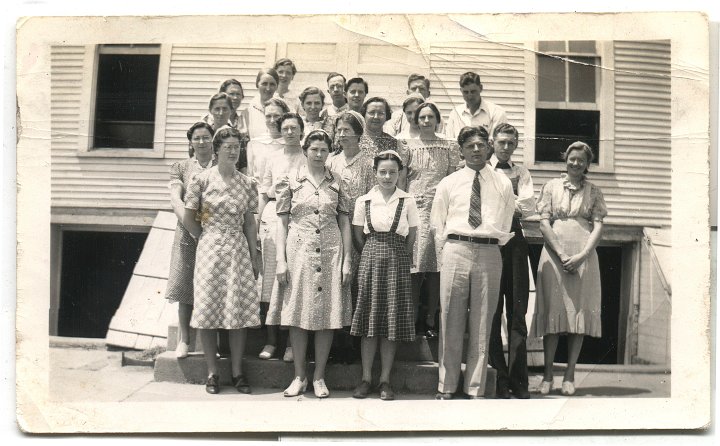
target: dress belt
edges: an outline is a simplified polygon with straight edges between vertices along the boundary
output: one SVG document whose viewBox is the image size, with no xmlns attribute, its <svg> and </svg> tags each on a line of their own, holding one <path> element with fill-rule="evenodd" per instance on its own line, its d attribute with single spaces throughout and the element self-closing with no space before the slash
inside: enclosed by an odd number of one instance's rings
<svg viewBox="0 0 720 446">
<path fill-rule="evenodd" d="M 447 238 L 449 239 L 469 242 L 481 244 L 487 244 L 491 245 L 498 244 L 499 239 L 495 238 L 475 237 L 452 234 L 448 234 Z"/>
<path fill-rule="evenodd" d="M 276 198 L 274 197 L 268 197 L 268 201 L 276 201 Z"/>
</svg>

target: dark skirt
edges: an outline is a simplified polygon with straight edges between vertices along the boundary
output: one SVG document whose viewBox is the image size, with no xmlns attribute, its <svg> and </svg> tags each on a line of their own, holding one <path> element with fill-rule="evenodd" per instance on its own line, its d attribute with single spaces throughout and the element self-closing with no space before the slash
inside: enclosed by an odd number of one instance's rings
<svg viewBox="0 0 720 446">
<path fill-rule="evenodd" d="M 367 239 L 361 255 L 358 273 L 358 300 L 352 323 L 351 334 L 357 336 L 373 337 L 377 336 L 386 338 L 392 341 L 413 341 L 415 337 L 414 317 L 412 303 L 410 271 L 411 263 L 405 244 L 405 238 L 393 232 L 373 232 L 367 235 Z"/>
</svg>

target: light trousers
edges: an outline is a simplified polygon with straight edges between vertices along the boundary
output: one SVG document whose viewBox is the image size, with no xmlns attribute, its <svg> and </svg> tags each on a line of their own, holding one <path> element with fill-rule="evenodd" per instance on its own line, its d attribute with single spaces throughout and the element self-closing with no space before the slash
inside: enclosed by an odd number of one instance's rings
<svg viewBox="0 0 720 446">
<path fill-rule="evenodd" d="M 472 396 L 482 396 L 485 392 L 485 387 L 489 342 L 493 316 L 497 307 L 502 269 L 502 261 L 499 246 L 452 240 L 447 240 L 443 249 L 440 273 L 440 306 L 439 379 L 438 392 L 453 393 L 457 390 L 461 368 L 465 332 L 467 327 L 468 339 L 466 365 L 463 388 L 465 393 Z"/>
</svg>

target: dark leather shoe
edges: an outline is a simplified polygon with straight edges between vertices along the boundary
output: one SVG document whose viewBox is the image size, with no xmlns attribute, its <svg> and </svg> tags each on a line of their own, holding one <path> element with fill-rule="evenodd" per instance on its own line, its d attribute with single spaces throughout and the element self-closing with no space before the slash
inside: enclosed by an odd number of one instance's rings
<svg viewBox="0 0 720 446">
<path fill-rule="evenodd" d="M 523 389 L 517 388 L 519 389 L 514 389 L 512 390 L 512 394 L 515 398 L 522 399 L 530 399 L 530 394 L 528 390 L 529 389 Z"/>
<path fill-rule="evenodd" d="M 381 383 L 380 383 L 379 389 L 380 393 L 380 399 L 384 401 L 388 401 L 393 400 L 395 399 L 395 395 L 393 390 L 389 383 L 385 382 Z"/>
<path fill-rule="evenodd" d="M 248 382 L 246 377 L 244 375 L 240 375 L 236 377 L 232 377 L 232 383 L 235 388 L 241 393 L 246 394 L 251 394 L 251 388 Z"/>
<path fill-rule="evenodd" d="M 501 399 L 510 399 L 511 397 L 510 391 L 507 385 L 501 384 L 497 384 L 496 387 L 496 398 Z"/>
<path fill-rule="evenodd" d="M 210 374 L 207 380 L 206 387 L 206 392 L 212 394 L 217 394 L 220 392 L 219 379 L 218 375 L 214 374 Z"/>
<path fill-rule="evenodd" d="M 435 399 L 438 400 L 452 400 L 454 397 L 455 396 L 451 393 L 447 393 L 439 392 L 435 395 Z"/>
<path fill-rule="evenodd" d="M 354 397 L 352 398 L 362 399 L 367 397 L 370 392 L 371 387 L 370 383 L 366 381 L 362 381 L 357 387 L 354 392 L 352 396 Z"/>
</svg>

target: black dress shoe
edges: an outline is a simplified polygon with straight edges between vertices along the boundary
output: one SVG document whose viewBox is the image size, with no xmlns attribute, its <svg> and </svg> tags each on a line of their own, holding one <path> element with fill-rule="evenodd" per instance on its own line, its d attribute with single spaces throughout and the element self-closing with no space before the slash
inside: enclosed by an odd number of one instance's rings
<svg viewBox="0 0 720 446">
<path fill-rule="evenodd" d="M 435 395 L 435 399 L 438 400 L 452 400 L 454 397 L 453 393 L 447 393 L 439 392 Z"/>
<path fill-rule="evenodd" d="M 239 375 L 239 376 L 231 378 L 233 386 L 241 393 L 246 394 L 251 394 L 251 388 L 248 382 L 246 377 L 243 375 Z"/>
<path fill-rule="evenodd" d="M 217 394 L 220 392 L 219 379 L 218 375 L 214 374 L 210 374 L 207 380 L 206 387 L 206 392 L 212 394 Z"/>
<path fill-rule="evenodd" d="M 514 389 L 512 390 L 512 394 L 515 398 L 522 399 L 530 399 L 530 394 L 527 388 L 520 388 L 518 389 Z"/>
<path fill-rule="evenodd" d="M 501 399 L 510 399 L 511 397 L 510 391 L 507 385 L 498 384 L 496 387 L 496 398 Z"/>
</svg>

